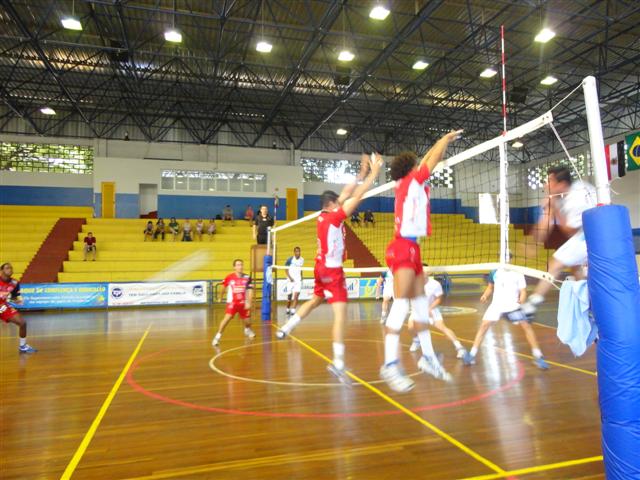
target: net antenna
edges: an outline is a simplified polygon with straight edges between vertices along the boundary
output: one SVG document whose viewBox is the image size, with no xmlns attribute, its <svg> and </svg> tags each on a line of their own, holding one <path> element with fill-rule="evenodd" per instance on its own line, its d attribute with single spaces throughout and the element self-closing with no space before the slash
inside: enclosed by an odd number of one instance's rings
<svg viewBox="0 0 640 480">
<path fill-rule="evenodd" d="M 508 264 L 510 258 L 508 244 L 509 246 L 509 202 L 507 188 L 508 169 L 507 150 L 507 145 L 505 141 L 499 148 L 500 165 L 499 192 L 500 236 L 500 255 L 499 262 L 502 264 Z M 500 29 L 501 37 L 501 49 L 502 97 L 503 137 L 507 132 L 507 112 L 506 89 L 505 50 L 504 25 L 501 25 Z"/>
</svg>

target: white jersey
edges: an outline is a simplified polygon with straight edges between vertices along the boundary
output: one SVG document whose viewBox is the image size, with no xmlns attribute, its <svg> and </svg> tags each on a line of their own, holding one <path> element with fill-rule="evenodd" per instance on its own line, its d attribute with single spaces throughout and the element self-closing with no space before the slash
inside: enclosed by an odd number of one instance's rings
<svg viewBox="0 0 640 480">
<path fill-rule="evenodd" d="M 288 271 L 289 275 L 293 280 L 295 282 L 300 282 L 302 279 L 302 272 L 301 268 L 304 264 L 304 258 L 300 256 L 299 258 L 292 256 L 285 262 L 285 266 L 290 267 Z"/>
<path fill-rule="evenodd" d="M 441 285 L 438 281 L 431 277 L 429 279 L 426 283 L 424 289 L 425 295 L 426 295 L 429 306 L 433 304 L 435 300 L 442 296 L 444 293 Z"/>
<path fill-rule="evenodd" d="M 496 307 L 501 311 L 506 313 L 515 310 L 519 308 L 520 291 L 526 288 L 526 281 L 524 275 L 518 272 L 502 269 L 498 269 L 490 273 L 489 281 L 494 284 L 494 288 L 491 306 Z"/>
<path fill-rule="evenodd" d="M 588 183 L 581 181 L 574 181 L 568 192 L 559 199 L 559 210 L 561 215 L 565 221 L 565 226 L 576 229 L 582 228 L 582 213 L 586 210 L 596 206 L 597 201 L 595 188 Z"/>
</svg>

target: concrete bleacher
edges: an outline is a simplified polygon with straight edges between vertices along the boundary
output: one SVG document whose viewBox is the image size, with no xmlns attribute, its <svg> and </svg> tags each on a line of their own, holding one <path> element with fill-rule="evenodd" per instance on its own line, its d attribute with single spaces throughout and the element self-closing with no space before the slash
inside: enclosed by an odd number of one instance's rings
<svg viewBox="0 0 640 480">
<path fill-rule="evenodd" d="M 0 262 L 11 262 L 14 268 L 14 277 L 19 280 L 58 219 L 62 217 L 70 217 L 79 218 L 92 216 L 93 210 L 89 207 L 28 206 L 16 205 L 0 205 L 0 251 L 2 256 Z"/>
</svg>

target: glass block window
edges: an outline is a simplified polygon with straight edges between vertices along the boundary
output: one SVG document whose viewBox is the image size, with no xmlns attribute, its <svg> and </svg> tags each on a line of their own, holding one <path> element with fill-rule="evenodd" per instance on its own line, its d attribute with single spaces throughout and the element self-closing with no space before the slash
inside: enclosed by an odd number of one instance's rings
<svg viewBox="0 0 640 480">
<path fill-rule="evenodd" d="M 327 159 L 301 158 L 300 162 L 303 170 L 303 181 L 308 182 L 321 182 L 341 184 L 347 184 L 353 182 L 360 170 L 360 163 L 347 160 L 335 159 Z"/>
<path fill-rule="evenodd" d="M 89 174 L 93 172 L 94 151 L 92 147 L 72 145 L 40 144 L 34 144 L 7 142 L 0 142 L 0 169 L 6 171 L 63 173 L 80 174 Z"/>
<path fill-rule="evenodd" d="M 431 187 L 438 188 L 443 188 L 454 189 L 454 173 L 452 167 L 446 167 L 433 173 L 429 179 L 428 182 Z M 392 181 L 390 174 L 390 169 L 387 165 L 386 172 L 386 178 L 387 182 Z"/>
<path fill-rule="evenodd" d="M 573 158 L 573 162 L 570 162 L 566 159 L 560 159 L 553 161 L 547 162 L 528 168 L 527 175 L 527 182 L 530 189 L 533 190 L 542 189 L 547 180 L 547 172 L 549 168 L 562 165 L 570 168 L 574 179 L 578 179 L 578 172 L 583 178 L 592 174 L 590 158 L 590 153 L 587 149 L 586 151 L 579 153 Z"/>
<path fill-rule="evenodd" d="M 219 172 L 201 171 L 163 170 L 161 174 L 161 188 L 164 190 L 181 190 L 215 192 L 266 192 L 267 188 L 267 178 L 265 174 L 242 173 Z"/>
</svg>

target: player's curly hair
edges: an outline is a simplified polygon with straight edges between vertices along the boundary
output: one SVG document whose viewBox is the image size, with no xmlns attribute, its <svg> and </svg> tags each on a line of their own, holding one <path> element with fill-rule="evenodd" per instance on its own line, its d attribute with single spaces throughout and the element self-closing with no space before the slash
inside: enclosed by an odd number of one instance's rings
<svg viewBox="0 0 640 480">
<path fill-rule="evenodd" d="M 403 178 L 416 166 L 417 162 L 417 155 L 413 152 L 405 151 L 407 152 L 402 152 L 394 157 L 390 165 L 390 175 L 393 180 L 398 180 Z"/>
</svg>

